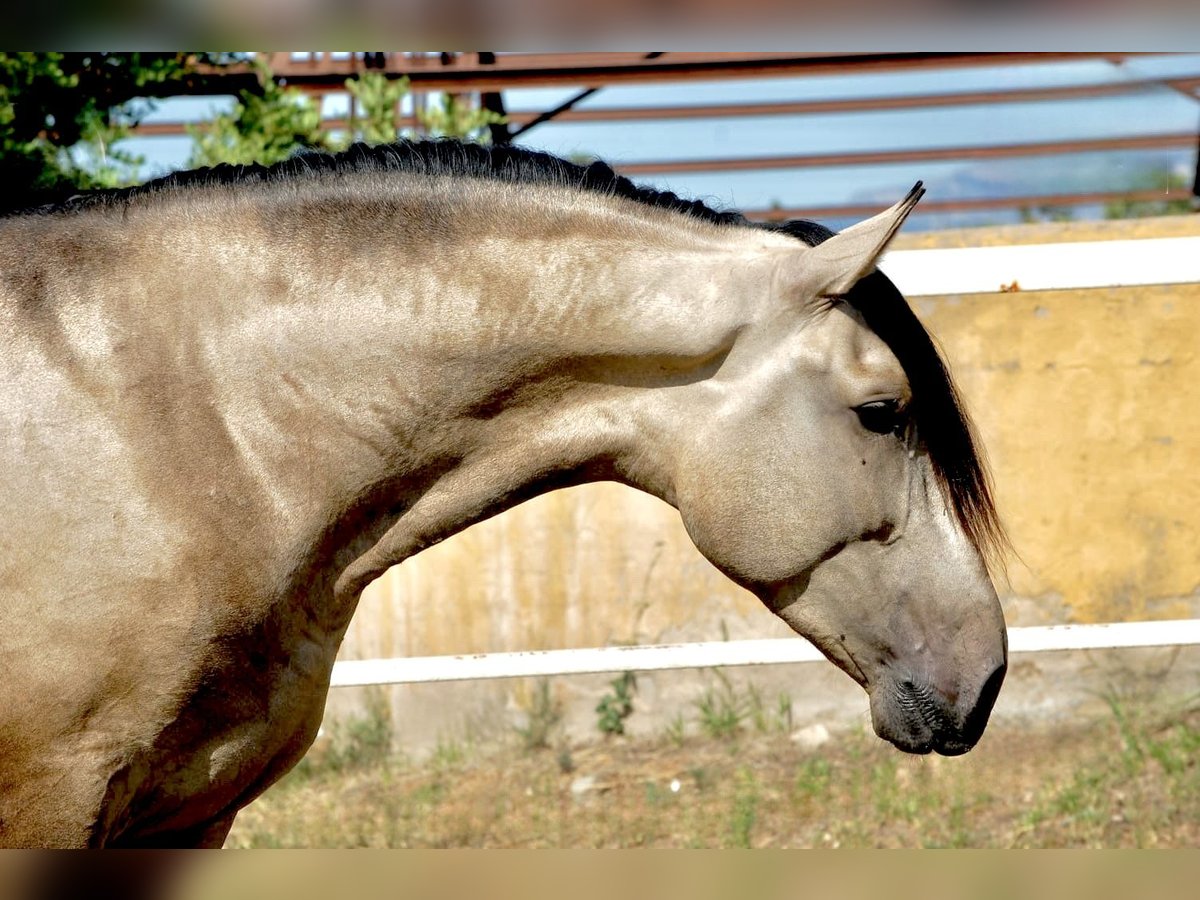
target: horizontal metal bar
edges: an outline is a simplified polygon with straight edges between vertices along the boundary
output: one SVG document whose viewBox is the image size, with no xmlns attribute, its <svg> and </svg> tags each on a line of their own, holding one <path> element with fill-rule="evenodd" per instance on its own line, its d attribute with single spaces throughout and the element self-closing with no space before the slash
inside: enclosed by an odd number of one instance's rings
<svg viewBox="0 0 1200 900">
<path fill-rule="evenodd" d="M 382 67 L 369 67 L 360 59 L 291 60 L 289 53 L 268 55 L 275 75 L 304 90 L 319 90 L 341 85 L 346 77 L 370 69 L 408 78 L 416 88 L 436 90 L 495 91 L 508 88 L 542 86 L 587 86 L 678 81 L 840 74 L 858 72 L 1038 64 L 1099 58 L 1116 62 L 1139 53 L 1027 53 L 706 53 L 670 52 L 648 61 L 639 53 L 590 53 L 497 55 L 495 63 L 479 63 L 474 54 L 454 56 L 444 63 L 440 57 L 419 57 L 396 53 L 385 54 Z M 200 67 L 203 84 L 197 90 L 220 92 L 222 78 L 241 86 L 255 76 L 249 66 Z"/>
<path fill-rule="evenodd" d="M 207 123 L 202 120 L 197 122 L 166 121 L 144 122 L 132 127 L 130 130 L 133 135 L 141 137 L 181 136 L 187 134 L 189 127 L 196 127 L 203 128 Z M 349 128 L 351 122 L 350 117 L 332 117 L 321 120 L 321 127 L 326 130 L 337 130 Z M 397 118 L 397 128 L 404 128 L 416 127 L 418 122 L 414 116 L 404 115 Z"/>
<path fill-rule="evenodd" d="M 667 106 L 588 108 L 568 110 L 555 116 L 555 122 L 661 121 L 665 120 L 824 114 L 855 112 L 940 108 L 961 106 L 1085 99 L 1131 94 L 1158 88 L 1169 88 L 1191 83 L 1173 79 L 1149 79 L 1055 87 L 944 93 L 756 103 Z M 534 111 L 511 110 L 506 114 L 510 123 L 522 124 L 542 114 Z"/>
<path fill-rule="evenodd" d="M 625 176 L 795 168 L 811 168 L 1000 158 L 1141 149 L 1190 148 L 1197 139 L 1191 133 L 1154 135 L 972 147 L 952 147 L 894 151 L 849 152 L 740 158 L 637 162 L 621 164 L 615 167 Z M 931 201 L 919 207 L 919 211 L 1003 208 L 1031 204 L 1071 205 L 1125 199 L 1178 199 L 1191 195 L 1184 192 L 1161 192 L 1156 198 L 1153 191 L 1142 191 L 1036 197 L 961 199 L 950 201 Z M 871 208 L 865 204 L 814 208 L 751 211 L 748 215 L 756 219 L 773 219 L 848 216 L 858 215 Z M 185 133 L 184 123 L 146 123 L 134 130 L 140 136 L 158 136 Z M 326 126 L 336 128 L 349 123 L 346 119 L 329 120 Z"/>
<path fill-rule="evenodd" d="M 203 120 L 193 122 L 167 121 L 144 122 L 132 127 L 130 132 L 139 137 L 181 136 L 187 134 L 190 127 L 203 128 L 207 123 Z M 320 123 L 322 128 L 327 131 L 335 131 L 349 128 L 352 121 L 348 116 L 323 118 Z M 396 124 L 398 129 L 418 127 L 420 123 L 414 115 L 405 114 L 397 117 Z"/>
<path fill-rule="evenodd" d="M 794 155 L 637 162 L 620 164 L 615 167 L 626 176 L 670 174 L 696 172 L 749 171 L 768 169 L 806 168 L 889 164 L 894 163 L 950 161 L 973 159 L 990 159 L 1121 150 L 1191 148 L 1197 140 L 1194 133 L 1171 133 L 1108 138 L 1059 141 L 1025 142 L 1017 144 L 928 148 L 908 150 L 860 151 Z"/>
<path fill-rule="evenodd" d="M 923 200 L 913 212 L 922 214 L 981 211 L 1018 208 L 1063 207 L 1121 202 L 1163 202 L 1193 199 L 1191 191 L 1183 188 L 1058 194 L 1021 195 L 1005 197 L 961 198 L 950 200 Z M 746 217 L 758 221 L 772 222 L 802 219 L 864 218 L 881 211 L 880 204 L 851 204 L 805 207 L 781 207 L 745 211 Z"/>
<path fill-rule="evenodd" d="M 1200 78 L 1148 79 L 1042 88 L 1024 88 L 1001 90 L 777 102 L 678 106 L 619 107 L 570 109 L 555 115 L 554 122 L 660 121 L 686 119 L 796 115 L 954 107 L 959 106 L 1094 98 L 1130 94 L 1157 88 L 1175 88 L 1186 93 L 1192 91 Z M 136 125 L 132 131 L 140 136 L 183 135 L 189 122 L 154 122 Z M 505 114 L 509 123 L 519 125 L 532 121 L 544 113 L 531 110 L 511 110 Z M 322 120 L 323 127 L 335 129 L 348 127 L 349 118 L 340 117 Z M 417 123 L 412 115 L 398 118 L 398 127 L 412 127 Z M 327 93 L 345 92 L 332 86 Z"/>
<path fill-rule="evenodd" d="M 810 662 L 825 658 L 812 644 L 801 638 L 787 638 L 660 645 L 388 659 L 340 661 L 334 665 L 331 688 L 404 683 L 424 683 L 520 677 L 531 677 Z M 1200 644 L 1200 620 L 1165 621 L 1009 628 L 1009 650 L 1013 653 L 1190 645 Z"/>
</svg>

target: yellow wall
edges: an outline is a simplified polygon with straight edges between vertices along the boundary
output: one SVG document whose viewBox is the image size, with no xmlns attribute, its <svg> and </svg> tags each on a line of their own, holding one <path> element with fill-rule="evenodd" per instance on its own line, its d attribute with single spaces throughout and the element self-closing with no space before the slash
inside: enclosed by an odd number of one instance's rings
<svg viewBox="0 0 1200 900">
<path fill-rule="evenodd" d="M 1063 620 L 1100 621 L 1184 617 L 1200 613 L 1200 402 L 1200 284 L 1116 289 L 1016 293 L 916 299 L 913 306 L 943 346 L 979 428 L 992 463 L 1000 508 L 1019 554 L 1009 565 L 1010 620 L 1031 624 Z M 1158 219 L 1026 226 L 905 237 L 904 248 L 1167 237 L 1200 234 L 1200 219 L 1192 215 Z"/>
<path fill-rule="evenodd" d="M 1200 332 L 1200 285 L 1078 292 L 1039 292 L 920 301 L 925 322 L 941 337 L 978 424 L 993 465 L 999 505 L 1020 557 L 1010 565 L 1011 591 L 1026 596 L 1060 595 L 1072 617 L 1092 621 L 1187 615 L 1184 597 L 1200 586 L 1200 456 L 1200 389 L 1200 365 L 1196 345 Z"/>
<path fill-rule="evenodd" d="M 1200 613 L 1200 360 L 1200 285 L 1109 290 L 1034 292 L 916 299 L 913 305 L 944 347 L 991 458 L 1001 510 L 1020 558 L 1009 562 L 1010 585 L 1001 585 L 1010 624 L 1176 617 Z M 749 595 L 726 581 L 694 551 L 673 510 L 655 499 L 605 483 L 547 495 L 463 533 L 388 573 L 367 591 L 342 651 L 345 658 L 490 651 L 786 634 L 786 630 Z M 981 245 L 1200 234 L 1196 216 L 1132 222 L 1028 226 L 905 237 L 905 247 Z"/>
</svg>

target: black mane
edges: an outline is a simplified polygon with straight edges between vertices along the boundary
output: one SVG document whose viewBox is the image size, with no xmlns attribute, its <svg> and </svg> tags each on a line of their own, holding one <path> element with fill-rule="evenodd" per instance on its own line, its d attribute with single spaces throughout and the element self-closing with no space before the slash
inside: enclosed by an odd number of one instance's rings
<svg viewBox="0 0 1200 900">
<path fill-rule="evenodd" d="M 174 173 L 135 187 L 84 193 L 29 212 L 46 214 L 65 213 L 120 204 L 158 193 L 210 185 L 266 184 L 366 172 L 401 172 L 427 175 L 487 178 L 511 184 L 569 187 L 623 198 L 719 225 L 762 228 L 783 233 L 814 247 L 835 233 L 819 223 L 800 220 L 777 224 L 753 223 L 738 212 L 716 210 L 699 201 L 637 185 L 600 160 L 584 166 L 541 152 L 513 146 L 486 146 L 449 140 L 429 140 L 372 146 L 359 143 L 340 153 L 303 152 L 275 165 L 219 166 Z M 987 559 L 998 562 L 1005 540 L 973 429 L 935 343 L 892 282 L 877 270 L 861 280 L 845 299 L 862 314 L 868 326 L 890 347 L 907 375 L 913 394 L 910 420 L 918 440 L 928 453 L 936 477 L 966 535 Z"/>
<path fill-rule="evenodd" d="M 449 176 L 485 178 L 511 184 L 561 186 L 629 199 L 648 206 L 672 211 L 715 224 L 746 226 L 752 224 L 738 212 L 716 210 L 697 200 L 686 200 L 673 193 L 640 186 L 615 172 L 609 165 L 598 160 L 587 165 L 573 163 L 547 153 L 514 146 L 487 146 L 446 139 L 439 140 L 405 141 L 380 145 L 356 144 L 339 153 L 302 151 L 272 166 L 222 164 L 215 167 L 176 172 L 135 187 L 89 191 L 28 211 L 46 214 L 77 211 L 117 204 L 160 192 L 204 186 L 287 182 L 323 176 L 375 172 L 402 172 L 433 176 Z"/>
</svg>

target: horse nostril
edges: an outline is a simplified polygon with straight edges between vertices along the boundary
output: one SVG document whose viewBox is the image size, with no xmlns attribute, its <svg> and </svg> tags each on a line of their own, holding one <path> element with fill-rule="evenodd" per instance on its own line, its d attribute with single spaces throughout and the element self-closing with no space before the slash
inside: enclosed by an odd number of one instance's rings
<svg viewBox="0 0 1200 900">
<path fill-rule="evenodd" d="M 951 723 L 946 713 L 944 701 L 939 698 L 934 688 L 929 684 L 907 678 L 897 682 L 897 690 L 896 697 L 900 707 L 912 722 L 921 724 L 935 734 L 942 733 L 952 729 Z"/>
<path fill-rule="evenodd" d="M 1002 684 L 1006 673 L 1006 663 L 1001 663 L 984 682 L 974 706 L 964 722 L 963 731 L 964 737 L 974 743 L 981 737 Z"/>
<path fill-rule="evenodd" d="M 943 755 L 954 756 L 967 752 L 976 744 L 983 733 L 1006 672 L 1006 665 L 1002 663 L 990 673 L 983 683 L 969 712 L 963 717 L 954 697 L 949 696 L 925 680 L 910 677 L 894 681 L 894 696 L 898 712 L 913 734 L 928 734 L 930 748 Z M 963 697 L 965 703 L 970 694 Z"/>
</svg>

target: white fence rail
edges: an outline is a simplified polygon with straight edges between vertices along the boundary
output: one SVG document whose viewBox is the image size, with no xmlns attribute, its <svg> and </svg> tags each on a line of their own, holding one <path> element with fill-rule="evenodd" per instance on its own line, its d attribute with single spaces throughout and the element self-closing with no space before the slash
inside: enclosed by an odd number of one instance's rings
<svg viewBox="0 0 1200 900">
<path fill-rule="evenodd" d="M 1020 245 L 891 251 L 879 265 L 905 296 L 988 293 L 1004 290 L 1055 290 L 1190 283 L 1200 283 L 1200 236 L 1055 243 L 1038 245 Z"/>
<path fill-rule="evenodd" d="M 810 662 L 825 659 L 811 643 L 798 637 L 660 645 L 633 646 L 345 661 L 336 662 L 330 686 L 338 687 L 527 677 Z M 1010 628 L 1009 647 L 1011 653 L 1190 645 L 1200 644 L 1200 619 Z"/>
</svg>

